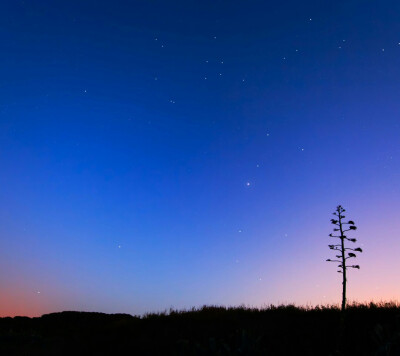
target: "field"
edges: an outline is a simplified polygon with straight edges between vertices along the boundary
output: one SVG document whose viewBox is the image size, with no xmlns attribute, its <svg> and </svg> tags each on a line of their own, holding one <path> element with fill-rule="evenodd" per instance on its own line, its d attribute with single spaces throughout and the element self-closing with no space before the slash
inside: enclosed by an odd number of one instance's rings
<svg viewBox="0 0 400 356">
<path fill-rule="evenodd" d="M 337 306 L 297 307 L 293 305 L 271 306 L 262 309 L 238 308 L 229 308 L 214 306 L 207 306 L 197 309 L 179 311 L 171 310 L 167 312 L 139 317 L 126 314 L 112 314 L 77 312 L 67 312 L 48 314 L 38 318 L 17 317 L 0 319 L 0 355 L 13 355 L 400 355 L 400 306 L 395 303 L 350 304 L 346 313 L 345 328 L 342 327 L 340 312 Z"/>
</svg>

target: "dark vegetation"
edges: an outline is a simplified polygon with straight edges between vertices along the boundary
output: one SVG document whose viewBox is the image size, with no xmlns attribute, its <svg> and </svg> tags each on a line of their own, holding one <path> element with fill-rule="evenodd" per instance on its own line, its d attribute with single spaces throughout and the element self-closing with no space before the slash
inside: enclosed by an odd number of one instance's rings
<svg viewBox="0 0 400 356">
<path fill-rule="evenodd" d="M 342 341 L 338 337 L 341 326 L 340 319 L 341 311 L 338 306 L 331 306 L 308 308 L 291 306 L 271 306 L 264 309 L 209 307 L 187 311 L 174 311 L 137 317 L 125 314 L 111 314 L 76 312 L 66 312 L 50 314 L 37 318 L 18 317 L 10 318 L 0 318 L 0 355 L 175 355 L 400 355 L 400 305 L 392 303 L 371 304 L 351 304 L 347 306 L 346 315 L 347 327 Z"/>
</svg>

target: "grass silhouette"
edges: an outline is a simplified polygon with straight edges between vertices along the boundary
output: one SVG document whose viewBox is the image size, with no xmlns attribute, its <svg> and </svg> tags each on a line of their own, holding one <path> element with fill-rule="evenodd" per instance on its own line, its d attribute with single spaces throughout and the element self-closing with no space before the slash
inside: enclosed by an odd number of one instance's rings
<svg viewBox="0 0 400 356">
<path fill-rule="evenodd" d="M 0 355 L 188 355 L 394 355 L 400 355 L 400 305 L 394 302 L 383 303 L 355 304 L 347 305 L 347 327 L 344 342 L 340 344 L 337 336 L 340 329 L 340 307 L 336 305 L 305 307 L 290 305 L 269 306 L 262 309 L 239 307 L 205 306 L 188 310 L 172 310 L 168 312 L 147 314 L 141 317 L 124 314 L 112 314 L 77 312 L 63 312 L 44 315 L 38 318 L 17 317 L 11 318 L 0 318 Z"/>
</svg>

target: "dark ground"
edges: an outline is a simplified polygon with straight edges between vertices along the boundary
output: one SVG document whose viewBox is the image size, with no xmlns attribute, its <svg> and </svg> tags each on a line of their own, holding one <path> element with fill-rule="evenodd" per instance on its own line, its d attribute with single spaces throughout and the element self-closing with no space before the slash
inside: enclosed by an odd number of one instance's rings
<svg viewBox="0 0 400 356">
<path fill-rule="evenodd" d="M 111 314 L 76 312 L 65 312 L 44 315 L 38 318 L 17 317 L 11 318 L 0 318 L 0 356 L 17 355 L 353 355 L 400 355 L 400 306 L 392 303 L 372 304 L 364 305 L 353 305 L 348 308 L 346 319 L 346 329 L 341 337 L 340 311 L 334 307 L 300 308 L 293 306 L 273 306 L 261 310 L 244 308 L 205 307 L 188 311 L 172 311 L 168 313 L 147 315 L 140 318 L 125 314 Z"/>
</svg>

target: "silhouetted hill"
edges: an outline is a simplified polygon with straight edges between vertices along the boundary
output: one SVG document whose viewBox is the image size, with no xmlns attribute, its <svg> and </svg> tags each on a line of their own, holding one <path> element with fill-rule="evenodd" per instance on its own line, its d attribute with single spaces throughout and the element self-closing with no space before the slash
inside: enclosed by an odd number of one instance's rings
<svg viewBox="0 0 400 356">
<path fill-rule="evenodd" d="M 188 311 L 174 311 L 137 317 L 126 314 L 113 314 L 78 312 L 69 311 L 44 315 L 38 318 L 17 317 L 11 318 L 0 318 L 0 355 L 173 355 L 364 355 L 400 355 L 400 306 L 390 303 L 377 305 L 372 303 L 367 305 L 353 305 L 348 308 L 347 325 L 342 345 L 340 341 L 340 311 L 335 307 L 300 308 L 290 305 L 277 307 L 273 306 L 261 310 L 245 308 L 205 307 Z"/>
<path fill-rule="evenodd" d="M 107 323 L 124 320 L 140 319 L 139 317 L 135 317 L 131 315 L 127 314 L 110 314 L 95 312 L 88 312 L 66 311 L 55 313 L 45 314 L 40 318 L 43 323 L 60 323 L 64 324 L 75 323 L 79 322 L 82 326 L 83 325 L 94 323 L 100 323 L 105 322 Z"/>
</svg>

